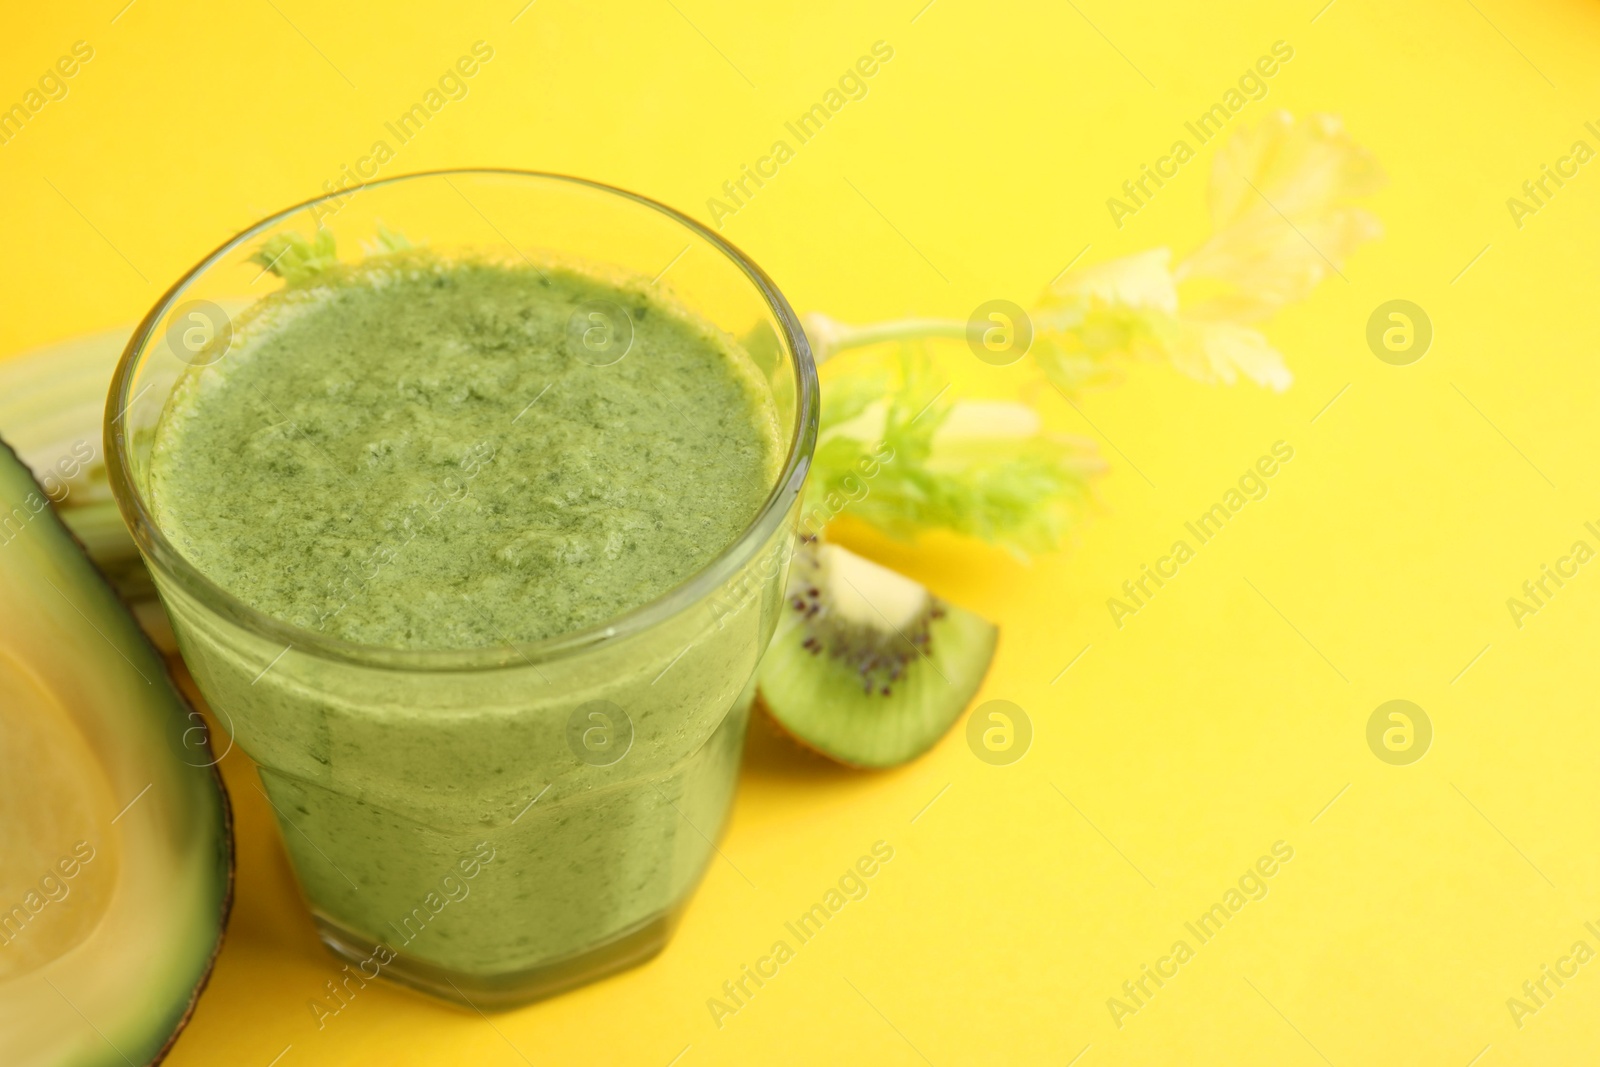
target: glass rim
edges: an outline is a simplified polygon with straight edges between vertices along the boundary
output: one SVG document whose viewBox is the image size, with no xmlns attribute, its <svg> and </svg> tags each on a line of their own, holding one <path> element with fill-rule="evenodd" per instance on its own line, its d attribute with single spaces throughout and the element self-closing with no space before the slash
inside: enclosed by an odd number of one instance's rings
<svg viewBox="0 0 1600 1067">
<path fill-rule="evenodd" d="M 734 575 L 777 532 L 792 498 L 798 495 L 811 464 L 818 430 L 820 398 L 816 367 L 806 335 L 786 299 L 763 270 L 733 244 L 698 221 L 654 199 L 603 183 L 554 172 L 486 167 L 418 171 L 366 182 L 355 191 L 430 178 L 501 176 L 580 187 L 631 202 L 655 212 L 705 240 L 735 266 L 756 289 L 793 355 L 796 403 L 795 420 L 785 459 L 774 485 L 750 524 L 709 562 L 658 597 L 593 626 L 532 641 L 505 643 L 473 649 L 397 648 L 348 641 L 282 620 L 250 605 L 216 583 L 179 552 L 156 523 L 141 492 L 133 483 L 126 426 L 122 419 L 128 409 L 134 370 L 161 323 L 190 284 L 248 241 L 301 212 L 352 195 L 348 189 L 310 198 L 262 219 L 223 242 L 180 276 L 144 315 L 128 341 L 113 374 L 105 411 L 104 442 L 108 480 L 124 521 L 147 562 L 171 575 L 186 593 L 251 632 L 298 651 L 370 668 L 417 672 L 516 669 L 567 658 L 628 639 L 688 609 Z"/>
</svg>

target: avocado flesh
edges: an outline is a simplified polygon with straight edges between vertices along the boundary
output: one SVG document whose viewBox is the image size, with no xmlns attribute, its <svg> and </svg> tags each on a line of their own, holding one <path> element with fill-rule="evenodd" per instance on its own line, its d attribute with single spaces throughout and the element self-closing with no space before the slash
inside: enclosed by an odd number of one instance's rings
<svg viewBox="0 0 1600 1067">
<path fill-rule="evenodd" d="M 930 749 L 962 714 L 981 685 L 996 649 L 998 628 L 971 612 L 934 598 L 920 585 L 832 544 L 812 542 L 796 550 L 783 617 L 757 672 L 763 706 L 779 727 L 806 746 L 846 765 L 880 769 L 902 764 Z M 865 649 L 879 649 L 878 666 L 862 673 Z M 900 664 L 895 678 L 882 665 L 885 660 Z"/>
<path fill-rule="evenodd" d="M 165 663 L 52 510 L 43 491 L 9 447 L 0 445 L 0 841 L 0 1062 L 10 1067 L 87 1067 L 157 1063 L 186 1021 L 218 950 L 231 898 L 232 842 L 229 808 L 199 719 L 173 685 Z"/>
</svg>

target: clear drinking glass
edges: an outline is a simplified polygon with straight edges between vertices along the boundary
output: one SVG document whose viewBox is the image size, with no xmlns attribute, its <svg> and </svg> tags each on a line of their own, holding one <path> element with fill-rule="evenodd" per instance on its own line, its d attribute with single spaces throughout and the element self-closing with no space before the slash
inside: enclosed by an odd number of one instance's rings
<svg viewBox="0 0 1600 1067">
<path fill-rule="evenodd" d="M 211 253 L 171 288 L 142 321 L 120 362 L 107 403 L 106 452 L 115 497 L 154 579 L 187 664 L 217 718 L 255 763 L 324 943 L 351 964 L 345 984 L 382 975 L 448 998 L 501 1007 L 545 996 L 642 961 L 662 948 L 710 857 L 731 805 L 758 661 L 777 622 L 801 488 L 818 432 L 815 364 L 793 312 L 765 274 L 717 234 L 654 201 L 595 183 L 549 174 L 474 169 L 404 176 L 307 202 L 260 222 Z M 229 315 L 273 284 L 248 257 L 273 235 L 329 229 L 346 255 L 384 227 L 437 247 L 596 267 L 611 277 L 660 278 L 678 304 L 740 343 L 765 376 L 788 448 L 778 475 L 754 522 L 703 570 L 651 603 L 589 630 L 498 649 L 408 651 L 353 644 L 267 616 L 222 590 L 187 560 L 152 519 L 147 479 L 154 428 L 175 383 L 227 350 Z"/>
</svg>

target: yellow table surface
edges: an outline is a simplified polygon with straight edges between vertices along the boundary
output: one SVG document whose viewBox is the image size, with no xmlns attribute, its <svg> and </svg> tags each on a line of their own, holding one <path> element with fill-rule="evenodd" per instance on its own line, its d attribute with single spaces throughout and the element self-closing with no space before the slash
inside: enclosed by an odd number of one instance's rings
<svg viewBox="0 0 1600 1067">
<path fill-rule="evenodd" d="M 1338 114 L 1390 176 L 1370 204 L 1387 232 L 1266 329 L 1297 376 L 1288 392 L 1204 386 L 1152 365 L 1070 407 L 1052 394 L 1039 400 L 1050 425 L 1097 439 L 1112 467 L 1070 548 L 1030 562 L 946 536 L 898 546 L 853 528 L 849 542 L 1002 624 L 999 655 L 980 697 L 1021 705 L 1037 730 L 1030 753 L 1007 768 L 980 763 L 957 729 L 927 756 L 888 774 L 836 770 L 756 728 L 728 835 L 673 943 L 648 965 L 549 1002 L 490 1018 L 375 984 L 320 1028 L 309 1004 L 338 969 L 316 941 L 248 762 L 225 760 L 238 825 L 238 890 L 225 948 L 173 1065 L 669 1063 L 1438 1064 L 1580 1064 L 1600 1056 L 1600 964 L 1560 963 L 1580 940 L 1600 952 L 1600 729 L 1593 711 L 1600 615 L 1600 565 L 1587 565 L 1519 629 L 1505 602 L 1600 524 L 1596 277 L 1600 254 L 1600 164 L 1588 164 L 1519 228 L 1505 201 L 1600 123 L 1600 9 L 1574 1 L 1471 0 L 998 5 L 961 0 L 771 5 L 665 0 L 599 7 L 558 0 L 436 4 L 109 1 L 11 7 L 0 31 L 0 102 L 8 105 L 80 39 L 94 56 L 0 153 L 2 352 L 133 320 L 202 253 L 262 215 L 322 190 L 479 39 L 495 56 L 384 172 L 490 164 L 569 172 L 637 190 L 695 213 L 878 40 L 895 50 L 869 87 L 723 228 L 775 277 L 795 306 L 856 322 L 916 313 L 963 318 L 984 299 L 1028 301 L 1086 247 L 1085 265 L 1159 245 L 1187 251 L 1203 237 L 1211 145 L 1119 230 L 1104 202 L 1278 39 L 1296 50 L 1240 124 L 1276 108 Z M 1105 603 L 1279 439 L 1296 454 L 1254 502 L 1120 630 Z M 715 1022 L 707 1004 L 880 839 L 895 859 L 736 1014 Z M 1437 333 L 1427 357 L 1406 368 L 1380 363 L 1363 340 L 1369 313 L 1395 297 L 1424 307 Z M 1380 762 L 1365 741 L 1369 716 L 1391 698 L 1415 701 L 1434 725 L 1430 752 L 1408 767 Z M 1206 944 L 1186 929 L 1280 840 L 1294 857 Z M 1013 397 L 1029 371 L 981 365 L 956 348 L 960 393 Z M 1195 952 L 1162 987 L 1133 1003 L 1122 990 L 1184 939 Z M 1574 974 L 1523 1014 L 1506 1003 L 1557 963 Z"/>
</svg>

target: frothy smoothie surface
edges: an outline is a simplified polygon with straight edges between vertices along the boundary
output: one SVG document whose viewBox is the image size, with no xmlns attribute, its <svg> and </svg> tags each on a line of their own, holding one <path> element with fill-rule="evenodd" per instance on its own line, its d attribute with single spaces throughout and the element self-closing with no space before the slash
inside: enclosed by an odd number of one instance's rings
<svg viewBox="0 0 1600 1067">
<path fill-rule="evenodd" d="M 227 591 L 272 616 L 352 642 L 398 648 L 464 649 L 537 639 L 594 626 L 657 598 L 705 566 L 750 524 L 771 487 L 782 455 L 773 399 L 746 356 L 712 329 L 636 288 L 622 288 L 575 271 L 459 260 L 414 252 L 377 258 L 270 297 L 246 315 L 225 358 L 186 374 L 158 425 L 150 466 L 150 493 L 157 522 L 183 555 Z M 624 357 L 583 348 L 583 329 L 599 343 L 623 330 L 616 307 L 631 320 L 633 342 Z"/>
</svg>

